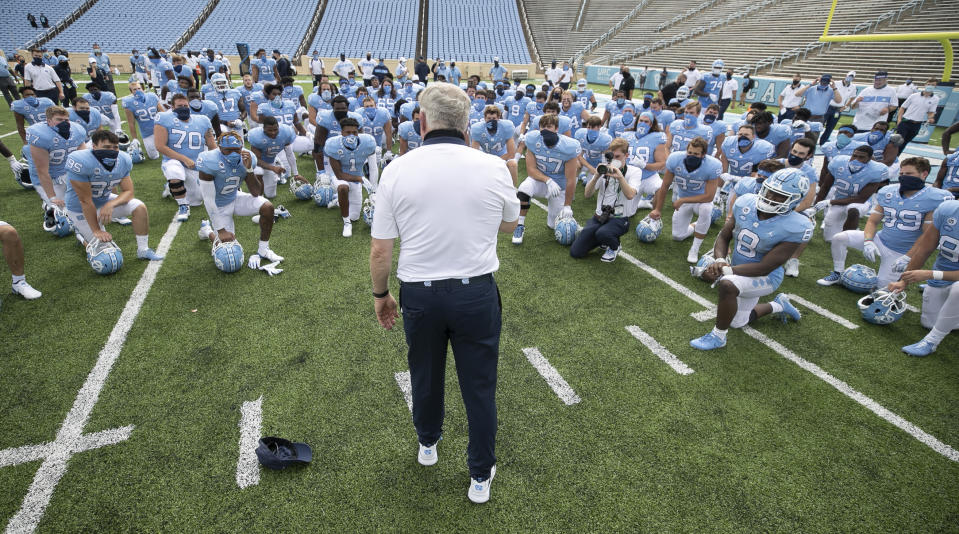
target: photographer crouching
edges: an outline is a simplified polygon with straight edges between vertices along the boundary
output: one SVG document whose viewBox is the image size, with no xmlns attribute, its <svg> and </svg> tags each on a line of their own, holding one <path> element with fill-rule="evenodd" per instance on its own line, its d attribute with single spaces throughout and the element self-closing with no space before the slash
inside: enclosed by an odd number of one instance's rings
<svg viewBox="0 0 959 534">
<path fill-rule="evenodd" d="M 596 166 L 597 172 L 586 185 L 585 195 L 587 199 L 597 193 L 597 205 L 595 213 L 571 245 L 570 254 L 573 258 L 583 258 L 593 249 L 600 245 L 606 248 L 601 260 L 605 262 L 611 262 L 615 260 L 620 250 L 620 237 L 628 231 L 629 220 L 637 208 L 637 203 L 633 202 L 642 178 L 642 171 L 638 168 L 626 165 L 630 147 L 628 142 L 622 138 L 617 138 L 611 142 L 609 149 L 604 155 L 605 161 Z"/>
</svg>

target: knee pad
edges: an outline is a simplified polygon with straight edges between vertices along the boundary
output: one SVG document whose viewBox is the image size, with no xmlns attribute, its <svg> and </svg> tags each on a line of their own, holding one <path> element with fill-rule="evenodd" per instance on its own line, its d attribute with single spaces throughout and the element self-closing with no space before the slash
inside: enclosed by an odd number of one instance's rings
<svg viewBox="0 0 959 534">
<path fill-rule="evenodd" d="M 184 182 L 180 180 L 170 180 L 169 183 L 169 187 L 171 194 L 175 197 L 183 196 L 186 192 L 186 187 Z"/>
<path fill-rule="evenodd" d="M 529 207 L 531 198 L 529 195 L 521 191 L 517 191 L 517 198 L 520 200 L 521 206 Z"/>
</svg>

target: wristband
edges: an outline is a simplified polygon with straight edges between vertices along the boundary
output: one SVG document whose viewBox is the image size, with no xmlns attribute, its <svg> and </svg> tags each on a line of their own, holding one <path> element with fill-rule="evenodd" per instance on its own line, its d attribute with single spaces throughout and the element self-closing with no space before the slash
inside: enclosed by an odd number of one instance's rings
<svg viewBox="0 0 959 534">
<path fill-rule="evenodd" d="M 374 290 L 372 293 L 374 298 L 379 299 L 386 297 L 389 293 L 389 289 L 387 288 L 384 292 L 380 293 L 375 292 Z"/>
<path fill-rule="evenodd" d="M 932 271 L 933 279 L 938 281 L 943 279 L 943 275 L 944 275 L 943 271 L 939 270 L 935 270 L 933 272 Z"/>
<path fill-rule="evenodd" d="M 729 276 L 734 274 L 733 269 L 731 266 L 726 265 L 722 267 L 722 272 L 723 276 Z"/>
</svg>

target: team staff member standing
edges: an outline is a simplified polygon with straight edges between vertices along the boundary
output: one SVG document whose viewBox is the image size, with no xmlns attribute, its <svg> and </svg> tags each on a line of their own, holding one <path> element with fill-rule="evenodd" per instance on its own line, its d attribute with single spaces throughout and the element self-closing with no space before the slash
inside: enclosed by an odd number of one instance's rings
<svg viewBox="0 0 959 534">
<path fill-rule="evenodd" d="M 25 65 L 24 74 L 24 82 L 26 86 L 33 87 L 37 97 L 45 97 L 56 103 L 63 100 L 64 94 L 60 80 L 52 66 L 48 65 L 43 62 L 42 52 L 38 49 L 31 50 L 33 56 L 32 63 Z"/>
<path fill-rule="evenodd" d="M 520 207 L 508 168 L 502 159 L 470 148 L 465 141 L 471 103 L 465 92 L 451 84 L 434 84 L 419 94 L 422 146 L 391 163 L 380 180 L 373 225 L 370 262 L 375 310 L 380 324 L 389 330 L 395 325 L 398 305 L 387 289 L 395 238 L 402 240 L 396 276 L 401 282 L 401 302 L 411 378 L 413 420 L 419 443 L 418 463 L 431 466 L 437 462 L 437 444 L 443 432 L 446 344 L 451 342 L 469 426 L 468 463 L 471 479 L 467 497 L 478 504 L 489 500 L 490 484 L 495 475 L 495 437 L 497 426 L 495 394 L 501 319 L 499 292 L 492 274 L 500 267 L 496 253 L 497 231 L 511 234 L 517 225 Z"/>
</svg>

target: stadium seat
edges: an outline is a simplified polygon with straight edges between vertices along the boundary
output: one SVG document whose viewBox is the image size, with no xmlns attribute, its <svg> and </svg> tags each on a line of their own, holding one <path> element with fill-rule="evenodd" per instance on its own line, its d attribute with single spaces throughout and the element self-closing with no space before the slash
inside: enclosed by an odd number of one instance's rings
<svg viewBox="0 0 959 534">
<path fill-rule="evenodd" d="M 236 42 L 244 42 L 250 45 L 252 52 L 262 47 L 270 52 L 275 48 L 292 57 L 307 30 L 317 4 L 317 0 L 278 0 L 269 4 L 269 17 L 247 16 L 250 3 L 246 0 L 221 0 L 204 23 L 182 49 L 187 50 L 199 50 L 203 48 L 209 48 L 229 54 L 236 54 Z"/>
<path fill-rule="evenodd" d="M 427 55 L 431 58 L 442 58 L 455 61 L 490 62 L 495 56 L 505 63 L 531 63 L 530 56 L 515 0 L 430 0 L 429 5 Z M 483 25 L 483 31 L 477 31 L 477 24 Z M 484 24 L 483 21 L 496 21 L 496 24 Z"/>
<path fill-rule="evenodd" d="M 380 56 L 393 59 L 403 56 L 411 57 L 415 54 L 419 7 L 419 2 L 412 0 L 329 0 L 318 28 L 314 42 L 309 49 L 311 53 L 315 48 L 322 57 L 337 57 L 341 52 L 350 58 L 363 57 L 368 50 L 376 58 Z"/>
<path fill-rule="evenodd" d="M 55 27 L 59 21 L 63 20 L 83 3 L 79 0 L 33 0 L 29 2 L 11 2 L 5 5 L 3 12 L 3 21 L 0 25 L 0 48 L 10 57 L 29 41 L 49 30 L 41 27 L 33 28 L 27 20 L 27 14 L 31 13 L 38 19 L 37 23 L 40 27 L 39 17 L 42 13 L 47 17 L 51 28 Z M 89 50 L 93 47 L 89 41 L 82 50 Z"/>
</svg>

